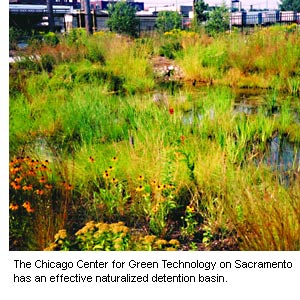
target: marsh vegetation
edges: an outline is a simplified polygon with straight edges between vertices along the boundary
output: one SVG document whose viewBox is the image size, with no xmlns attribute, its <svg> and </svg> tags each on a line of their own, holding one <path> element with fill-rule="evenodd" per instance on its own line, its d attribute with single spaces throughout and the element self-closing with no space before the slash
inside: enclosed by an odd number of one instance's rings
<svg viewBox="0 0 300 300">
<path fill-rule="evenodd" d="M 42 41 L 33 40 L 23 54 L 24 58 L 10 66 L 10 173 L 10 250 L 17 250 L 291 250 L 300 250 L 300 163 L 299 159 L 300 129 L 300 40 L 297 25 L 258 29 L 248 35 L 233 32 L 212 38 L 204 33 L 177 30 L 160 34 L 154 34 L 134 39 L 100 31 L 89 37 L 82 30 L 74 30 L 65 36 L 53 37 L 51 33 Z M 169 57 L 185 76 L 178 81 L 171 68 L 164 74 L 158 74 L 151 63 L 153 56 Z"/>
</svg>

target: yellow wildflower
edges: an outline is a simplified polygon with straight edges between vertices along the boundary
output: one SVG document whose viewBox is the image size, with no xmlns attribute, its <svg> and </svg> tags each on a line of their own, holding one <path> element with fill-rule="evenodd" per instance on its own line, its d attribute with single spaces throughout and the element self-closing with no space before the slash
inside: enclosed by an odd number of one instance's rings
<svg viewBox="0 0 300 300">
<path fill-rule="evenodd" d="M 157 181 L 155 180 L 153 180 L 149 183 L 153 186 L 155 186 L 157 183 Z"/>
<path fill-rule="evenodd" d="M 105 172 L 103 174 L 103 178 L 108 179 L 109 179 L 109 174 L 107 170 L 105 170 Z"/>
<path fill-rule="evenodd" d="M 55 240 L 64 239 L 67 237 L 67 233 L 65 229 L 60 229 L 62 230 L 59 230 L 57 234 L 55 234 L 54 238 Z"/>
<path fill-rule="evenodd" d="M 118 179 L 116 178 L 112 178 L 111 182 L 114 184 L 116 184 L 118 181 Z"/>
<path fill-rule="evenodd" d="M 88 162 L 94 163 L 95 161 L 95 160 L 91 155 L 88 160 L 90 161 Z"/>
<path fill-rule="evenodd" d="M 156 187 L 156 190 L 161 191 L 159 190 L 163 190 L 164 186 L 163 188 L 163 185 L 158 184 Z"/>
<path fill-rule="evenodd" d="M 187 212 L 194 213 L 195 211 L 194 207 L 192 206 L 187 206 L 186 209 Z"/>
<path fill-rule="evenodd" d="M 137 189 L 136 187 L 136 191 L 139 192 L 143 191 L 144 189 L 144 188 L 141 184 Z"/>
</svg>

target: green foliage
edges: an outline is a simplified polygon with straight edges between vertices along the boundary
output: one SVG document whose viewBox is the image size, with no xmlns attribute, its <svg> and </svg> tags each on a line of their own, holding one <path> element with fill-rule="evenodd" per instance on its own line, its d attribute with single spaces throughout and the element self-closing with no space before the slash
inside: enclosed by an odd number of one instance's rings
<svg viewBox="0 0 300 300">
<path fill-rule="evenodd" d="M 17 49 L 17 45 L 18 41 L 24 34 L 24 32 L 20 29 L 13 27 L 9 27 L 9 49 L 11 50 L 15 50 Z"/>
<path fill-rule="evenodd" d="M 87 45 L 88 52 L 87 57 L 91 62 L 104 64 L 105 63 L 105 59 L 101 43 L 91 43 Z"/>
<path fill-rule="evenodd" d="M 213 235 L 210 228 L 208 227 L 210 226 L 204 226 L 204 229 L 202 242 L 207 246 L 211 245 L 210 244 L 213 240 Z"/>
<path fill-rule="evenodd" d="M 209 5 L 202 0 L 195 0 L 193 1 L 194 9 L 194 20 L 195 20 L 197 24 L 195 25 L 200 25 L 208 19 L 208 15 L 207 10 Z"/>
<path fill-rule="evenodd" d="M 159 55 L 164 56 L 171 59 L 174 59 L 179 50 L 182 48 L 180 42 L 175 40 L 174 41 L 170 40 L 171 41 L 167 42 L 160 47 L 159 51 Z"/>
<path fill-rule="evenodd" d="M 98 65 L 94 65 L 89 61 L 83 61 L 83 62 L 71 64 L 62 64 L 57 67 L 52 77 L 49 82 L 50 88 L 53 89 L 61 87 L 70 88 L 77 84 L 94 84 L 98 83 L 106 84 L 109 91 L 118 92 L 122 93 L 123 89 L 124 80 L 122 77 L 114 75 L 111 71 L 106 70 L 106 68 Z"/>
<path fill-rule="evenodd" d="M 19 69 L 21 70 L 28 71 L 34 73 L 38 73 L 42 71 L 41 65 L 39 62 L 37 57 L 33 56 L 29 57 L 30 56 L 23 56 L 25 57 L 20 57 L 16 62 L 14 67 Z"/>
<path fill-rule="evenodd" d="M 52 32 L 49 32 L 45 34 L 43 38 L 44 42 L 48 45 L 54 47 L 52 46 L 56 46 L 59 42 L 59 39 L 57 35 L 56 34 Z"/>
<path fill-rule="evenodd" d="M 193 237 L 196 231 L 196 227 L 198 224 L 198 222 L 196 220 L 196 214 L 194 208 L 191 206 L 187 206 L 185 212 L 185 214 L 182 218 L 184 222 L 184 226 L 181 227 L 182 236 Z"/>
<path fill-rule="evenodd" d="M 41 62 L 43 70 L 44 70 L 49 73 L 52 72 L 53 69 L 55 64 L 55 59 L 52 55 L 48 54 L 46 54 L 41 57 Z"/>
<path fill-rule="evenodd" d="M 287 11 L 289 11 L 300 12 L 300 2 L 297 0 L 281 0 L 279 6 L 280 10 Z"/>
<path fill-rule="evenodd" d="M 179 13 L 178 12 L 168 11 L 162 11 L 160 12 L 159 12 L 156 19 L 155 24 L 156 27 L 159 32 L 162 33 L 173 30 L 174 29 L 180 29 L 181 27 L 181 17 Z"/>
<path fill-rule="evenodd" d="M 210 13 L 209 18 L 205 26 L 207 33 L 213 36 L 214 35 L 224 32 L 229 29 L 229 11 L 225 4 L 221 5 L 223 6 L 217 7 Z"/>
<path fill-rule="evenodd" d="M 114 4 L 110 4 L 108 7 L 109 20 L 107 21 L 107 25 L 111 31 L 124 34 L 127 34 L 134 37 L 138 36 L 138 28 L 139 22 L 135 15 L 136 9 L 124 1 L 120 1 Z"/>
<path fill-rule="evenodd" d="M 76 45 L 77 47 L 83 45 L 87 40 L 87 31 L 83 28 L 73 28 L 75 29 L 71 29 L 66 36 L 66 43 L 70 45 Z"/>
</svg>

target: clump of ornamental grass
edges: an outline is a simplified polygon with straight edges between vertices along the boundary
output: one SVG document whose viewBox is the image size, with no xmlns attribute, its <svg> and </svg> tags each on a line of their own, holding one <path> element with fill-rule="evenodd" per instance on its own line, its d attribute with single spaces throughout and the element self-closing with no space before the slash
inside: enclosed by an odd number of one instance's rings
<svg viewBox="0 0 300 300">
<path fill-rule="evenodd" d="M 237 185 L 241 188 L 237 188 L 231 196 L 230 205 L 227 209 L 228 216 L 234 224 L 237 234 L 240 239 L 240 247 L 244 250 L 287 250 L 291 251 L 295 250 L 299 250 L 300 242 L 299 238 L 300 226 L 299 212 L 300 208 L 299 181 L 292 178 L 293 176 L 300 177 L 297 172 L 291 175 L 290 184 L 289 188 L 280 184 L 277 176 L 274 176 L 270 169 L 266 169 L 262 166 L 255 170 L 257 171 L 252 171 L 248 177 L 236 177 Z"/>
<path fill-rule="evenodd" d="M 233 235 L 238 243 L 240 249 L 247 250 L 299 250 L 299 192 L 299 172 L 297 168 L 286 174 L 289 178 L 289 186 L 282 185 L 279 180 L 280 174 L 276 174 L 271 168 L 262 162 L 258 166 L 250 162 L 247 167 L 237 168 L 228 160 L 225 153 L 221 154 L 215 148 L 213 154 L 204 156 L 208 164 L 200 156 L 195 173 L 201 194 L 198 206 L 204 219 L 203 236 L 203 241 L 208 247 L 213 244 L 215 240 L 224 240 Z"/>
<path fill-rule="evenodd" d="M 298 93 L 297 79 L 288 79 L 298 73 L 300 44 L 297 38 L 297 32 L 285 30 L 285 28 L 278 30 L 271 28 L 267 28 L 262 30 L 258 29 L 253 34 L 247 35 L 235 34 L 225 35 L 217 39 L 213 39 L 208 43 L 204 43 L 199 39 L 188 47 L 184 47 L 176 57 L 176 60 L 183 69 L 187 79 L 209 82 L 219 83 L 231 86 L 242 87 L 256 87 L 265 88 L 276 87 L 282 90 Z M 192 65 L 189 61 L 193 61 Z"/>
<path fill-rule="evenodd" d="M 98 44 L 101 49 L 101 54 L 103 54 L 103 60 L 105 63 L 105 70 L 111 72 L 117 76 L 124 78 L 125 83 L 125 88 L 129 94 L 133 94 L 140 91 L 151 90 L 154 86 L 154 82 L 152 74 L 152 70 L 149 59 L 152 49 L 151 43 L 146 40 L 133 40 L 127 37 L 113 35 L 105 33 L 106 34 L 96 34 L 92 40 L 94 49 Z"/>
</svg>

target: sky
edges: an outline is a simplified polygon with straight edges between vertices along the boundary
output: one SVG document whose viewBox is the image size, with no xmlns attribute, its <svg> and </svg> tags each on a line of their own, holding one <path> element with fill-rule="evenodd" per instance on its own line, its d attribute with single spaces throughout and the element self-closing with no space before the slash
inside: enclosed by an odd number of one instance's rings
<svg viewBox="0 0 300 300">
<path fill-rule="evenodd" d="M 246 10 L 250 8 L 250 4 L 251 6 L 252 4 L 254 9 L 262 9 L 266 8 L 271 9 L 278 9 L 278 3 L 282 2 L 279 0 L 240 0 L 242 4 L 242 8 L 246 9 Z M 162 1 L 156 0 L 134 0 L 137 2 L 144 2 L 145 8 L 150 7 L 156 6 L 173 5 L 175 6 L 177 2 L 177 5 L 192 5 L 193 0 L 160 0 Z M 212 5 L 220 4 L 224 1 L 222 0 L 205 0 L 205 3 Z M 226 3 L 229 7 L 231 4 L 231 0 L 225 0 Z"/>
</svg>

